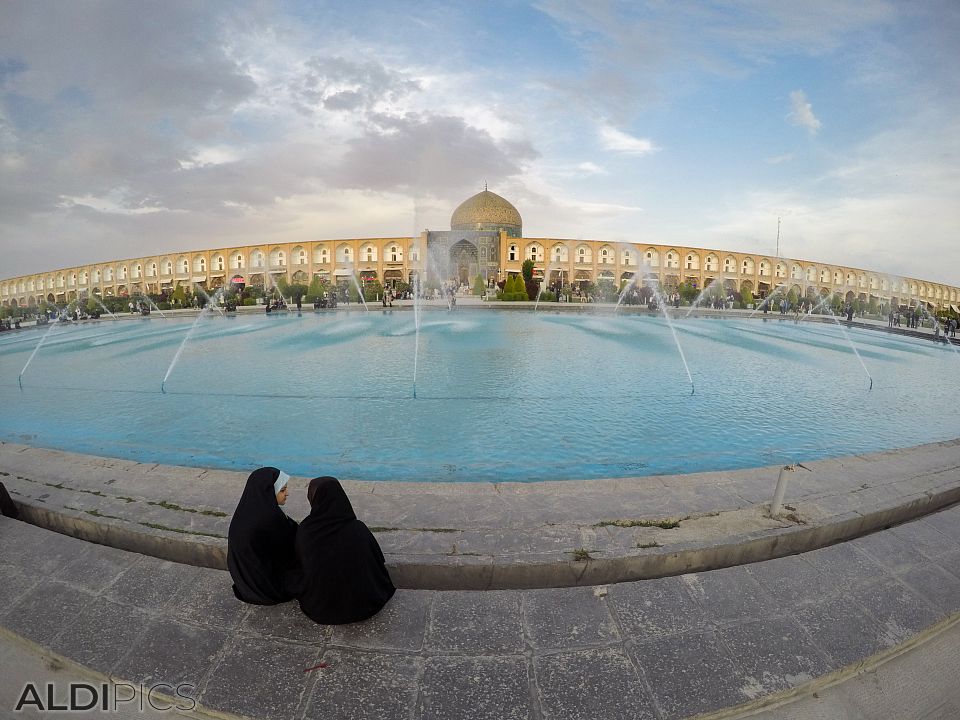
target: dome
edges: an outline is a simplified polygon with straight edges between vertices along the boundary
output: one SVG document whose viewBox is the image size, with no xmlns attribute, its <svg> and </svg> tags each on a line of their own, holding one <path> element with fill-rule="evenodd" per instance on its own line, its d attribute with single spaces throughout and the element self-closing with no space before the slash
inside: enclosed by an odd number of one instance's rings
<svg viewBox="0 0 960 720">
<path fill-rule="evenodd" d="M 516 230 L 518 235 L 522 226 L 522 219 L 516 208 L 509 202 L 502 197 L 485 189 L 461 203 L 455 210 L 451 218 L 451 230 L 494 230 L 500 228 Z"/>
</svg>

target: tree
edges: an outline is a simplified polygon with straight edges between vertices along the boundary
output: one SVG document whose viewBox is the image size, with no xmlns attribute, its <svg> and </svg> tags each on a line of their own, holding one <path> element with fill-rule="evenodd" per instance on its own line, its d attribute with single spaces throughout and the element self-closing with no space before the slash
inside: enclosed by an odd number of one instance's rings
<svg viewBox="0 0 960 720">
<path fill-rule="evenodd" d="M 306 294 L 306 298 L 307 302 L 312 302 L 321 297 L 327 290 L 326 284 L 320 276 L 314 276 L 309 285 Z"/>
<path fill-rule="evenodd" d="M 522 267 L 522 276 L 525 281 L 533 281 L 533 270 L 535 265 L 534 260 L 528 259 L 523 262 Z"/>
<path fill-rule="evenodd" d="M 678 286 L 677 290 L 680 295 L 682 300 L 686 302 L 693 302 L 697 297 L 699 293 L 696 287 L 688 283 L 682 283 Z"/>
<path fill-rule="evenodd" d="M 485 291 L 485 284 L 481 275 L 479 273 L 475 278 L 473 283 L 472 294 L 476 296 L 482 296 Z"/>
<path fill-rule="evenodd" d="M 797 292 L 792 288 L 788 293 L 787 298 L 790 308 L 796 307 L 798 300 L 798 296 Z"/>
<path fill-rule="evenodd" d="M 182 285 L 177 285 L 171 297 L 171 303 L 180 306 L 184 306 L 186 302 L 186 293 Z"/>
<path fill-rule="evenodd" d="M 749 289 L 745 289 L 741 291 L 742 301 L 745 306 L 754 304 L 754 299 L 752 293 Z"/>
</svg>

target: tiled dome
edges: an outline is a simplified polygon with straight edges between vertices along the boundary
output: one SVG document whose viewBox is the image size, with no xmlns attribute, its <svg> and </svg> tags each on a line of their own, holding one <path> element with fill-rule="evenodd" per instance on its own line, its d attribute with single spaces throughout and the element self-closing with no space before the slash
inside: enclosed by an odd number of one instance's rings
<svg viewBox="0 0 960 720">
<path fill-rule="evenodd" d="M 522 219 L 516 208 L 509 202 L 502 197 L 485 189 L 461 203 L 454 211 L 451 220 L 451 230 L 462 230 L 491 229 L 493 227 L 514 228 L 519 232 L 522 226 Z"/>
</svg>

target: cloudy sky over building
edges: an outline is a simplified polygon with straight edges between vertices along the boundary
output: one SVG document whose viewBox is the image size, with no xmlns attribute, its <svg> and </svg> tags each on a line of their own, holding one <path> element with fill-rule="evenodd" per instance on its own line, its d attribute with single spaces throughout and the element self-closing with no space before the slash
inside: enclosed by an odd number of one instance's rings
<svg viewBox="0 0 960 720">
<path fill-rule="evenodd" d="M 525 235 L 683 244 L 773 255 L 780 216 L 782 256 L 846 264 L 960 285 L 960 4 L 951 0 L 896 3 L 844 0 L 705 2 L 502 1 L 468 2 L 194 2 L 0 0 L 0 278 L 109 259 L 228 245 L 411 234 L 448 227 L 452 208 L 487 184 L 521 210 Z"/>
</svg>

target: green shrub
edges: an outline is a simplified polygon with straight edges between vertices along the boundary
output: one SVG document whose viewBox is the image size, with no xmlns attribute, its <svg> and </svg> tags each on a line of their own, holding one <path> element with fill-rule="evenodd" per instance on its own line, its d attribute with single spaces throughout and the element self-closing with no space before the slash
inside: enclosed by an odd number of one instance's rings
<svg viewBox="0 0 960 720">
<path fill-rule="evenodd" d="M 473 283 L 472 294 L 476 296 L 481 296 L 484 294 L 486 287 L 482 277 L 479 273 L 475 278 Z"/>
<path fill-rule="evenodd" d="M 256 299 L 257 298 L 247 297 L 248 298 L 243 298 L 242 303 L 243 306 L 252 306 L 257 304 Z"/>
</svg>

